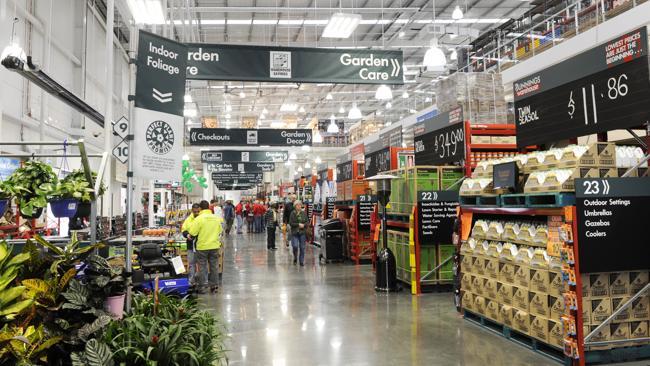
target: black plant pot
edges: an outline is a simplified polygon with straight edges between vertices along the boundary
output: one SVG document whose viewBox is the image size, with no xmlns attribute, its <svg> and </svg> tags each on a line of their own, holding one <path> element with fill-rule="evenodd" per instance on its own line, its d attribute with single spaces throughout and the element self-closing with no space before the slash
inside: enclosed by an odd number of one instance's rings
<svg viewBox="0 0 650 366">
<path fill-rule="evenodd" d="M 77 211 L 74 217 L 77 218 L 86 218 L 90 216 L 91 212 L 91 203 L 87 202 L 80 202 L 78 205 Z"/>
</svg>

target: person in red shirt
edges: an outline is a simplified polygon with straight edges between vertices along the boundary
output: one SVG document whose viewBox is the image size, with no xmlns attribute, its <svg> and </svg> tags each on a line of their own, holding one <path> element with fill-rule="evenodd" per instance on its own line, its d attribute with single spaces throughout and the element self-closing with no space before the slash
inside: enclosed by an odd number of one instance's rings
<svg viewBox="0 0 650 366">
<path fill-rule="evenodd" d="M 254 232 L 256 233 L 260 233 L 263 231 L 262 224 L 262 216 L 264 215 L 265 211 L 264 207 L 258 199 L 253 206 L 254 220 Z"/>
<path fill-rule="evenodd" d="M 244 207 L 243 201 L 240 200 L 240 201 L 235 207 L 236 224 L 237 234 L 242 234 L 243 219 Z"/>
</svg>

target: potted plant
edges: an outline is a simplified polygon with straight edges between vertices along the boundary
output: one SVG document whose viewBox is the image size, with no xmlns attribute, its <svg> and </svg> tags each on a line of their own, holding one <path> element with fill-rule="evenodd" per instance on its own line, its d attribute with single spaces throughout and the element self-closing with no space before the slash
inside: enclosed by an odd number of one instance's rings
<svg viewBox="0 0 650 366">
<path fill-rule="evenodd" d="M 45 163 L 35 160 L 31 160 L 24 163 L 24 165 L 13 172 L 5 182 L 10 185 L 14 196 L 18 203 L 22 216 L 26 218 L 38 218 L 42 213 L 43 208 L 47 206 L 47 197 L 52 190 L 58 179 L 51 166 Z"/>
<path fill-rule="evenodd" d="M 84 170 L 75 170 L 58 182 L 50 194 L 50 203 L 52 211 L 55 217 L 88 217 L 90 214 L 90 209 L 91 195 L 93 191 L 93 186 L 87 181 Z M 104 194 L 105 187 L 102 182 L 98 195 Z M 93 180 L 96 179 L 96 173 L 92 172 Z"/>
<path fill-rule="evenodd" d="M 86 265 L 83 271 L 84 275 L 84 281 L 87 285 L 91 293 L 97 298 L 104 299 L 104 309 L 119 319 L 123 317 L 123 312 L 126 289 L 126 276 L 124 276 L 124 268 L 120 266 L 113 266 L 103 257 L 96 255 L 92 255 L 86 260 Z"/>
</svg>

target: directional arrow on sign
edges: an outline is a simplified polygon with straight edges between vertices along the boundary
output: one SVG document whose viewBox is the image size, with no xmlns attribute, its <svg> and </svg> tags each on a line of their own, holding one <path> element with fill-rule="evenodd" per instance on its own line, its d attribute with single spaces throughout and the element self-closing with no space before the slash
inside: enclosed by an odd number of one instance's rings
<svg viewBox="0 0 650 366">
<path fill-rule="evenodd" d="M 123 140 L 113 149 L 112 153 L 116 158 L 119 161 L 124 164 L 127 162 L 128 156 L 128 144 Z"/>
<path fill-rule="evenodd" d="M 129 122 L 123 115 L 121 118 L 113 123 L 113 132 L 118 136 L 123 139 L 127 136 L 128 132 Z"/>
</svg>

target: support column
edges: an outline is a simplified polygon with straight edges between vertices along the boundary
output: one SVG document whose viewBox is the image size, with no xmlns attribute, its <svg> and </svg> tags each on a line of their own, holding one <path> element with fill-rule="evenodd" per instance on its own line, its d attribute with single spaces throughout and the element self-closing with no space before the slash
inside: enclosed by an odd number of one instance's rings
<svg viewBox="0 0 650 366">
<path fill-rule="evenodd" d="M 113 40 L 114 10 L 114 0 L 106 0 L 107 11 L 106 32 L 105 42 L 106 52 L 105 57 L 106 57 L 105 94 L 104 132 L 104 150 L 109 152 L 112 151 L 112 133 L 113 111 L 113 101 L 112 101 L 114 82 L 114 51 Z M 105 169 L 107 178 L 104 181 L 106 186 L 105 197 L 112 197 L 114 184 L 113 183 L 113 157 L 109 156 Z M 107 214 L 106 211 L 101 214 Z M 133 123 L 132 119 L 130 122 Z"/>
</svg>

